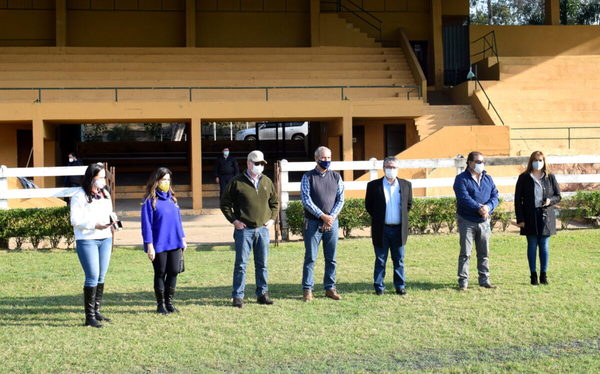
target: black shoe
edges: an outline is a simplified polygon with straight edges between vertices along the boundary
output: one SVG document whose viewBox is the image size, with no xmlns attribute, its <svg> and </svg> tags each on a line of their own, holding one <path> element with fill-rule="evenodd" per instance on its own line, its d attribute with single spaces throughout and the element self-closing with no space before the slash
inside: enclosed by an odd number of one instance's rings
<svg viewBox="0 0 600 374">
<path fill-rule="evenodd" d="M 402 288 L 398 288 L 397 290 L 396 288 L 396 294 L 401 295 L 403 296 L 407 294 L 407 293 L 406 289 Z"/>
<path fill-rule="evenodd" d="M 382 289 L 380 290 L 375 290 L 375 294 L 378 296 L 382 296 L 384 294 L 384 290 Z"/>
<path fill-rule="evenodd" d="M 95 309 L 96 287 L 84 287 L 84 298 L 85 320 L 85 325 L 97 328 L 102 328 L 104 325 L 100 324 L 96 318 Z"/>
<path fill-rule="evenodd" d="M 244 299 L 238 298 L 233 298 L 232 306 L 235 307 L 239 308 L 243 308 L 244 305 L 243 300 Z"/>
<path fill-rule="evenodd" d="M 257 298 L 257 300 L 258 304 L 267 305 L 272 305 L 273 303 L 268 294 L 268 292 L 265 292 L 265 293 Z"/>
<path fill-rule="evenodd" d="M 166 290 L 165 299 L 165 306 L 168 312 L 173 313 L 178 313 L 179 311 L 172 303 L 175 292 L 175 288 L 170 288 Z"/>
<path fill-rule="evenodd" d="M 111 320 L 100 313 L 100 307 L 102 303 L 104 287 L 104 284 L 99 283 L 96 288 L 95 303 L 95 316 L 96 320 L 101 321 L 111 322 Z"/>
<path fill-rule="evenodd" d="M 155 293 L 157 304 L 157 313 L 162 314 L 168 314 L 169 312 L 165 307 L 165 301 L 164 290 L 162 289 L 155 288 Z"/>
<path fill-rule="evenodd" d="M 484 284 L 479 286 L 485 288 L 490 289 L 495 289 L 498 287 L 488 283 Z"/>
<path fill-rule="evenodd" d="M 531 272 L 530 278 L 531 284 L 532 285 L 536 285 L 540 284 L 538 282 L 537 272 Z"/>
<path fill-rule="evenodd" d="M 541 272 L 540 275 L 540 283 L 544 285 L 548 285 L 549 284 L 547 278 L 547 273 L 545 272 Z"/>
</svg>

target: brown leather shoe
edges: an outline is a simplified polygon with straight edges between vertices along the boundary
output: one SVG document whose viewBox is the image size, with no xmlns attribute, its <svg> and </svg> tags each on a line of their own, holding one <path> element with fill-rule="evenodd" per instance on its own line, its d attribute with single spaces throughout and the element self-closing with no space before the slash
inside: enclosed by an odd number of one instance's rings
<svg viewBox="0 0 600 374">
<path fill-rule="evenodd" d="M 309 302 L 313 300 L 313 295 L 312 290 L 309 289 L 305 289 L 303 293 L 303 299 L 305 302 Z"/>
<path fill-rule="evenodd" d="M 463 286 L 459 286 L 458 290 L 461 291 L 467 291 L 468 287 L 469 286 L 465 285 Z"/>
<path fill-rule="evenodd" d="M 489 289 L 495 289 L 498 287 L 489 283 L 486 284 L 480 285 L 481 287 Z"/>
<path fill-rule="evenodd" d="M 243 308 L 244 302 L 243 304 L 243 299 L 239 298 L 233 298 L 232 305 L 233 307 L 242 308 Z"/>
<path fill-rule="evenodd" d="M 328 290 L 327 289 L 325 293 L 326 297 L 330 298 L 334 300 L 340 300 L 343 298 L 336 292 L 338 291 L 334 288 Z"/>
</svg>

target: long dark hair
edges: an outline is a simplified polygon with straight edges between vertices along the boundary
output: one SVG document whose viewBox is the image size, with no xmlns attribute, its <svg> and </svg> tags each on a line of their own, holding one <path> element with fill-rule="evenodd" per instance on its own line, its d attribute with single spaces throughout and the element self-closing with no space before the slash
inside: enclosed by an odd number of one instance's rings
<svg viewBox="0 0 600 374">
<path fill-rule="evenodd" d="M 101 170 L 105 169 L 103 163 L 93 163 L 88 166 L 85 172 L 82 182 L 82 187 L 85 193 L 86 197 L 88 203 L 91 203 L 93 199 L 92 186 L 93 188 L 93 178 L 97 176 Z M 106 170 L 106 178 L 108 178 L 108 173 Z M 108 190 L 108 186 L 104 187 Z M 105 194 L 105 198 L 109 197 Z"/>
<path fill-rule="evenodd" d="M 168 168 L 164 167 L 158 167 L 150 176 L 147 182 L 146 187 L 145 195 L 143 201 L 144 202 L 150 199 L 152 200 L 152 205 L 153 209 L 156 209 L 156 204 L 157 196 L 156 191 L 158 187 L 159 182 L 164 176 L 168 174 L 171 178 L 171 184 L 169 190 L 171 194 L 171 198 L 176 205 L 177 203 L 177 199 L 174 192 L 172 188 L 172 172 Z"/>
</svg>

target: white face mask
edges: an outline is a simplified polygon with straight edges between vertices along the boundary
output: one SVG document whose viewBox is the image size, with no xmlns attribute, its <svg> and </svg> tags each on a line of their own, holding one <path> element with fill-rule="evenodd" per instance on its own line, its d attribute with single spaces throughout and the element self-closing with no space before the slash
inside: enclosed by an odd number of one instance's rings
<svg viewBox="0 0 600 374">
<path fill-rule="evenodd" d="M 73 162 L 74 160 L 74 158 L 69 158 L 68 160 L 69 162 Z"/>
<path fill-rule="evenodd" d="M 542 170 L 542 169 L 544 166 L 544 162 L 542 161 L 535 161 L 531 163 L 533 164 L 532 165 L 535 170 Z"/>
<path fill-rule="evenodd" d="M 264 169 L 264 165 L 255 165 L 255 163 L 252 167 L 252 173 L 255 175 L 259 175 L 263 173 Z"/>
<path fill-rule="evenodd" d="M 100 178 L 94 181 L 94 186 L 99 189 L 105 188 L 106 184 L 105 178 Z"/>
<path fill-rule="evenodd" d="M 384 173 L 386 178 L 389 179 L 394 179 L 397 177 L 398 169 L 396 168 L 384 168 Z"/>
<path fill-rule="evenodd" d="M 480 174 L 484 171 L 485 165 L 484 163 L 478 163 L 480 164 L 475 164 L 473 170 L 475 173 Z"/>
</svg>

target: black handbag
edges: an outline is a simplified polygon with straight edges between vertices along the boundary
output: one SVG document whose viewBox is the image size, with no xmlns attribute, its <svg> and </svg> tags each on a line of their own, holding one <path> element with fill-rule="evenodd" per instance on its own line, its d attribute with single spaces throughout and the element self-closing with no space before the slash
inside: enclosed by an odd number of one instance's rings
<svg viewBox="0 0 600 374">
<path fill-rule="evenodd" d="M 179 273 L 181 273 L 185 271 L 184 251 L 183 249 L 182 249 L 180 249 L 181 253 L 180 260 L 179 269 Z"/>
</svg>

